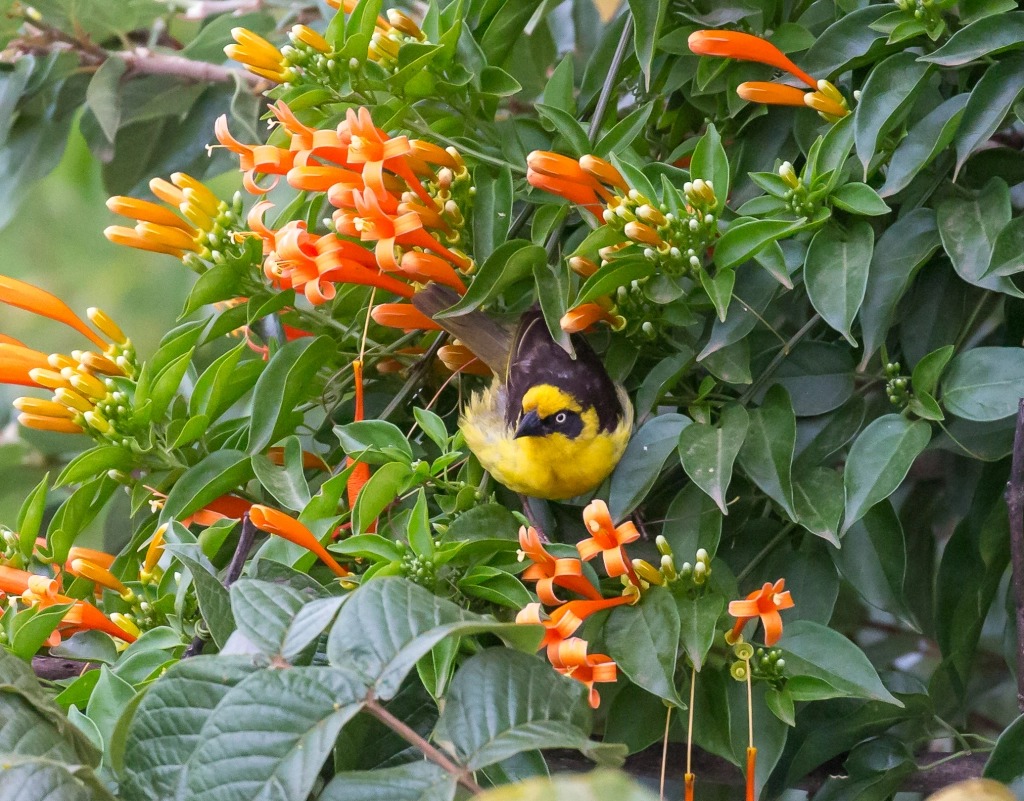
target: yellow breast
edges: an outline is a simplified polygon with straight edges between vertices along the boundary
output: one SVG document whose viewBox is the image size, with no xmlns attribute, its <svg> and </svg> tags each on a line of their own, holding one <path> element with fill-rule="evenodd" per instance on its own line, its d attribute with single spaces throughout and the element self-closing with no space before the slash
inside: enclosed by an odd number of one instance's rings
<svg viewBox="0 0 1024 801">
<path fill-rule="evenodd" d="M 592 491 L 611 473 L 626 447 L 632 429 L 632 407 L 624 391 L 618 390 L 627 415 L 611 433 L 598 431 L 597 414 L 592 408 L 581 413 L 585 427 L 580 435 L 571 439 L 562 434 L 513 438 L 514 431 L 506 426 L 504 418 L 504 391 L 499 381 L 482 393 L 475 394 L 465 408 L 460 424 L 468 446 L 478 458 L 484 468 L 500 482 L 514 491 L 535 497 L 558 500 L 574 497 Z"/>
</svg>

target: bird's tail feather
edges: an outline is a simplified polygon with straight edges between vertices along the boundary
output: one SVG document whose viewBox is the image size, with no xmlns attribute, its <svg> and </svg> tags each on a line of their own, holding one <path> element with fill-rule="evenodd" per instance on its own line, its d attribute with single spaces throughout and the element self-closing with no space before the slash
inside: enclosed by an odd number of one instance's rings
<svg viewBox="0 0 1024 801">
<path fill-rule="evenodd" d="M 453 336 L 459 339 L 497 375 L 505 376 L 514 336 L 513 330 L 497 322 L 482 312 L 472 311 L 454 317 L 436 318 L 436 314 L 449 308 L 459 301 L 460 296 L 453 289 L 432 282 L 413 296 L 412 303 L 418 310 L 433 319 Z"/>
</svg>

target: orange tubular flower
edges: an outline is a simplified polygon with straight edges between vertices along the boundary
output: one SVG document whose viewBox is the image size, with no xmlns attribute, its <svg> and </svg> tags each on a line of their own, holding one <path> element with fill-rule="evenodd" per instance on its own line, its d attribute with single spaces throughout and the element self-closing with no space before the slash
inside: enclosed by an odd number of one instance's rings
<svg viewBox="0 0 1024 801">
<path fill-rule="evenodd" d="M 592 536 L 577 543 L 577 548 L 583 561 L 588 561 L 601 554 L 609 578 L 628 574 L 635 585 L 639 586 L 639 581 L 636 576 L 623 546 L 638 539 L 640 535 L 634 524 L 630 520 L 615 528 L 605 501 L 595 499 L 584 510 L 583 515 L 584 523 Z"/>
<path fill-rule="evenodd" d="M 549 614 L 544 612 L 540 603 L 530 603 L 517 615 L 516 622 L 522 624 L 537 624 L 545 626 L 545 634 L 540 644 L 539 648 L 548 648 L 549 655 L 553 653 L 552 648 L 572 636 L 587 617 L 601 611 L 632 602 L 634 598 L 630 596 L 618 596 L 607 599 L 570 601 L 560 606 Z"/>
<path fill-rule="evenodd" d="M 116 592 L 124 596 L 129 592 L 128 587 L 107 569 L 87 559 L 81 558 L 74 558 L 69 561 L 68 572 L 77 577 L 84 578 L 96 584 Z"/>
<path fill-rule="evenodd" d="M 574 333 L 586 331 L 599 322 L 606 322 L 615 330 L 620 330 L 625 323 L 624 318 L 611 312 L 598 303 L 594 302 L 588 302 L 569 310 L 560 320 L 560 326 L 566 333 Z"/>
<path fill-rule="evenodd" d="M 103 350 L 108 345 L 61 300 L 50 293 L 29 284 L 7 276 L 0 275 L 0 302 L 29 311 L 35 314 L 62 322 L 85 336 Z"/>
<path fill-rule="evenodd" d="M 737 93 L 742 99 L 753 102 L 771 105 L 783 105 L 799 107 L 805 107 L 805 92 L 799 88 L 771 82 L 752 81 L 742 83 L 736 88 Z"/>
<path fill-rule="evenodd" d="M 623 194 L 629 192 L 629 187 L 623 176 L 612 164 L 594 155 L 587 154 L 581 156 L 578 163 L 583 171 L 603 184 L 611 186 Z"/>
<path fill-rule="evenodd" d="M 35 387 L 40 385 L 30 376 L 30 370 L 46 370 L 49 366 L 46 354 L 20 345 L 7 343 L 0 343 L 0 383 L 6 384 Z"/>
<path fill-rule="evenodd" d="M 106 569 L 109 569 L 115 560 L 115 556 L 102 551 L 80 546 L 72 546 L 69 551 L 65 564 L 65 570 L 70 571 L 70 564 L 75 559 L 85 559 L 94 564 Z"/>
<path fill-rule="evenodd" d="M 411 331 L 416 330 L 442 330 L 440 325 L 410 304 L 402 303 L 386 303 L 375 305 L 371 312 L 371 318 L 379 325 Z"/>
<path fill-rule="evenodd" d="M 228 128 L 226 115 L 221 115 L 215 122 L 215 136 L 220 144 L 239 156 L 240 168 L 243 172 L 243 185 L 251 194 L 264 194 L 275 187 L 278 179 L 276 176 L 270 187 L 263 188 L 255 182 L 255 174 L 267 174 L 277 176 L 286 175 L 294 167 L 295 152 L 270 145 L 246 145 L 233 138 Z"/>
<path fill-rule="evenodd" d="M 690 50 L 698 55 L 722 57 L 761 63 L 783 70 L 797 77 L 813 89 L 817 87 L 817 80 L 802 70 L 775 46 L 757 36 L 735 31 L 707 30 L 698 30 L 689 35 L 688 44 Z"/>
<path fill-rule="evenodd" d="M 765 583 L 761 589 L 748 594 L 747 599 L 730 602 L 728 610 L 730 615 L 737 618 L 736 623 L 729 634 L 729 639 L 733 641 L 738 639 L 746 623 L 757 618 L 763 623 L 765 631 L 765 644 L 770 647 L 775 644 L 782 635 L 783 626 L 779 611 L 794 607 L 794 603 L 789 592 L 784 590 L 784 579 L 779 579 L 775 584 Z"/>
<path fill-rule="evenodd" d="M 451 287 L 461 295 L 466 293 L 466 287 L 450 264 L 440 257 L 421 251 L 414 250 L 404 253 L 399 264 L 400 270 L 412 279 L 420 283 L 426 283 L 432 281 Z"/>
<path fill-rule="evenodd" d="M 136 635 L 123 629 L 103 614 L 99 609 L 85 601 L 78 601 L 62 596 L 57 596 L 57 603 L 75 603 L 64 617 L 64 624 L 69 624 L 72 630 L 99 630 L 130 643 L 137 639 Z"/>
<path fill-rule="evenodd" d="M 582 565 L 579 559 L 571 558 L 556 558 L 545 550 L 535 528 L 522 526 L 519 532 L 520 554 L 522 559 L 529 558 L 533 564 L 528 567 L 521 576 L 523 581 L 537 581 L 536 591 L 541 601 L 547 605 L 557 605 L 564 602 L 555 595 L 554 589 L 556 586 L 567 589 L 593 601 L 600 601 L 602 597 L 600 593 L 582 573 Z"/>
<path fill-rule="evenodd" d="M 350 510 L 354 508 L 360 492 L 370 477 L 370 468 L 368 462 L 356 462 L 346 484 L 346 490 Z M 365 418 L 363 372 L 363 362 L 358 359 L 352 363 L 355 382 L 354 417 L 354 422 L 362 422 Z M 376 529 L 376 520 L 367 526 L 367 532 L 373 533 Z M 354 460 L 348 456 L 345 463 L 351 465 Z"/>
<path fill-rule="evenodd" d="M 350 164 L 362 164 L 362 177 L 367 188 L 372 190 L 380 198 L 386 194 L 383 173 L 385 169 L 406 180 L 410 187 L 425 202 L 431 205 L 432 199 L 420 184 L 406 160 L 414 152 L 407 136 L 392 137 L 374 125 L 368 109 L 361 107 L 357 110 L 349 109 L 346 114 L 347 127 L 351 132 L 351 142 L 348 155 Z"/>
<path fill-rule="evenodd" d="M 351 572 L 336 562 L 306 526 L 283 512 L 266 506 L 256 504 L 249 509 L 250 520 L 257 528 L 271 534 L 279 536 L 312 552 L 339 577 L 348 576 Z"/>
<path fill-rule="evenodd" d="M 281 51 L 267 40 L 242 26 L 231 29 L 231 34 L 236 43 L 225 47 L 224 52 L 228 57 L 242 64 L 248 71 L 277 83 L 282 83 L 288 80 L 289 74 L 288 63 Z"/>
<path fill-rule="evenodd" d="M 554 648 L 554 655 L 549 648 L 549 657 L 553 666 L 561 673 L 583 683 L 589 690 L 588 701 L 591 707 L 597 709 L 600 703 L 600 696 L 594 687 L 595 683 L 615 682 L 617 675 L 617 665 L 609 656 L 601 654 L 587 655 L 588 643 L 580 638 L 572 638 L 563 641 Z"/>
<path fill-rule="evenodd" d="M 600 182 L 582 168 L 578 162 L 568 157 L 548 151 L 532 151 L 527 158 L 527 180 L 530 185 L 564 198 L 585 208 L 597 217 L 603 212 L 602 198 L 606 201 L 612 196 Z"/>
</svg>

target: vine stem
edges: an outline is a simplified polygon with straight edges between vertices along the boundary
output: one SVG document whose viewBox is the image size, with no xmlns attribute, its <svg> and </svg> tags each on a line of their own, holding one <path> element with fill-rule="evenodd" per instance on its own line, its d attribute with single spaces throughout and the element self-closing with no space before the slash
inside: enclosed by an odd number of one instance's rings
<svg viewBox="0 0 1024 801">
<path fill-rule="evenodd" d="M 660 779 L 659 801 L 665 801 L 665 791 L 666 773 L 668 754 L 668 744 L 671 720 L 672 706 L 666 707 L 666 717 L 663 744 Z"/>
<path fill-rule="evenodd" d="M 1017 639 L 1016 658 L 1017 699 L 1019 709 L 1024 713 L 1024 397 L 1019 403 L 1009 482 L 1006 493 L 1009 521 L 1011 553 L 1011 578 L 1015 599 L 1015 615 Z"/>
<path fill-rule="evenodd" d="M 625 57 L 626 51 L 632 31 L 633 24 L 632 15 L 628 15 L 626 19 L 617 47 L 610 65 L 608 74 L 602 87 L 588 131 L 588 139 L 593 143 L 599 131 L 601 122 L 607 108 L 612 89 L 617 79 L 619 70 Z"/>
<path fill-rule="evenodd" d="M 392 714 L 371 695 L 366 700 L 364 708 L 368 713 L 397 734 L 403 739 L 423 752 L 426 758 L 454 776 L 459 783 L 474 795 L 482 792 L 483 788 L 477 784 L 469 771 L 454 762 L 417 732 L 401 720 Z"/>
<path fill-rule="evenodd" d="M 739 399 L 739 403 L 747 403 L 759 389 L 762 384 L 770 377 L 781 363 L 790 353 L 793 347 L 801 341 L 817 324 L 821 319 L 820 315 L 816 313 L 787 341 L 783 343 L 782 347 L 758 378 Z M 748 308 L 752 308 L 749 304 L 745 304 Z"/>
</svg>

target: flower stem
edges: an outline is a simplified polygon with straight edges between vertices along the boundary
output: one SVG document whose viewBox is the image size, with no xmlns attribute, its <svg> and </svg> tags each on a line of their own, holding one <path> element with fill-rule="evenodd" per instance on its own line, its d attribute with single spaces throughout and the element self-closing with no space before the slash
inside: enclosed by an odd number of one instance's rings
<svg viewBox="0 0 1024 801">
<path fill-rule="evenodd" d="M 454 776 L 461 785 L 474 795 L 483 792 L 482 788 L 476 783 L 469 771 L 455 763 L 418 733 L 391 713 L 372 696 L 366 700 L 364 708 L 367 712 L 401 737 L 407 742 L 421 750 L 426 758 Z"/>
<path fill-rule="evenodd" d="M 588 131 L 588 138 L 593 144 L 600 129 L 601 122 L 607 108 L 613 86 L 617 80 L 619 70 L 625 57 L 633 25 L 632 15 L 629 15 L 626 19 L 617 47 L 610 65 L 608 74 L 602 87 Z"/>
</svg>

